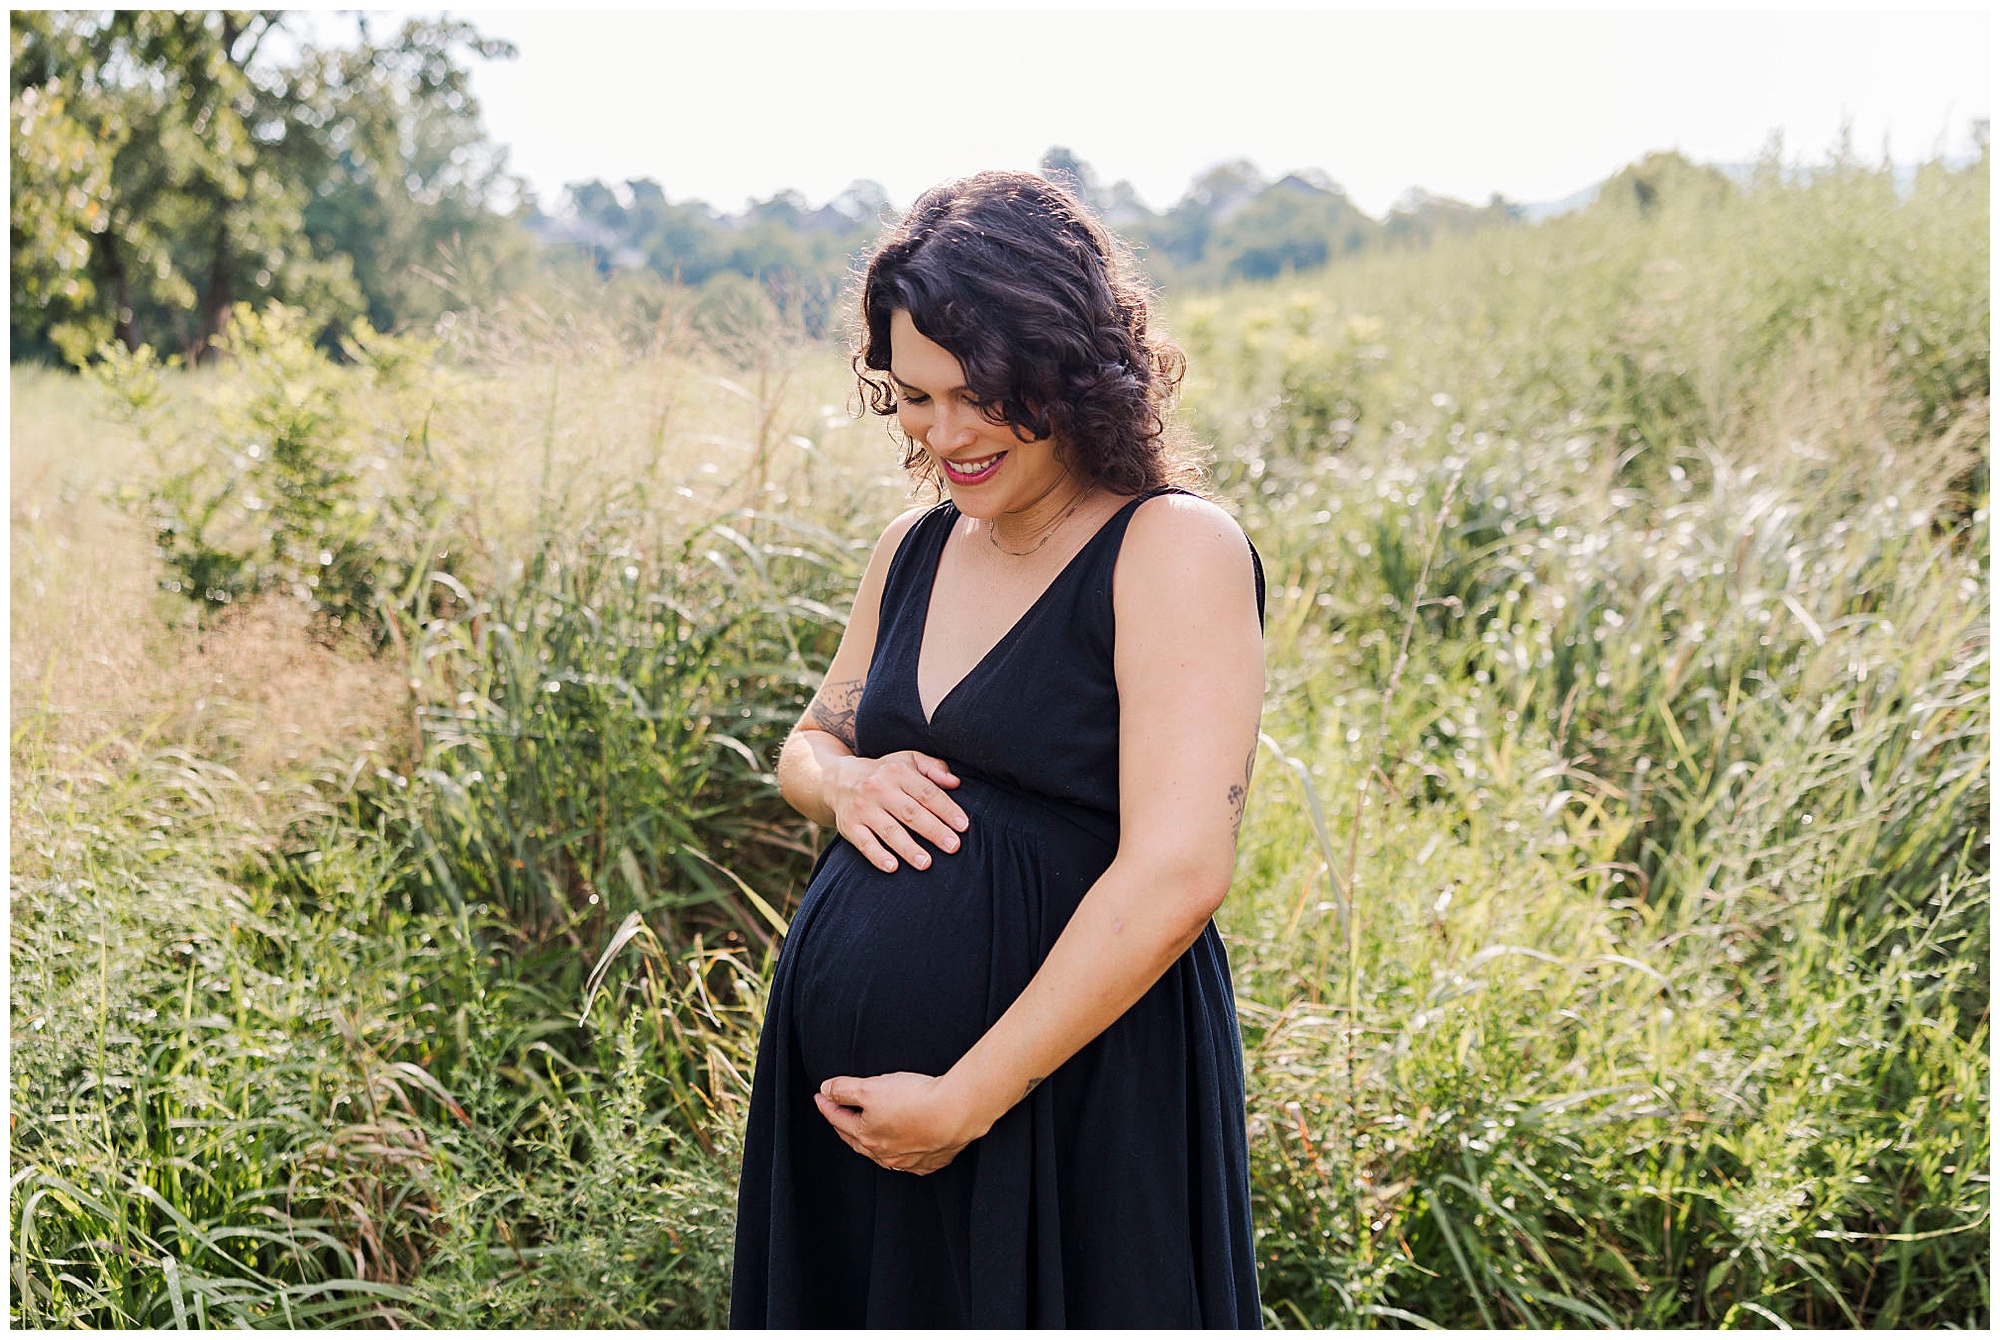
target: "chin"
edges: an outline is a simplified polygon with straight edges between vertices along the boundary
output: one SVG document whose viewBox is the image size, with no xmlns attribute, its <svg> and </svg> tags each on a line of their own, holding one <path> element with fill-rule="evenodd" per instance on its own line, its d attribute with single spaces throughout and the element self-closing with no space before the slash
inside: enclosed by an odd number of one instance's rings
<svg viewBox="0 0 2000 1340">
<path fill-rule="evenodd" d="M 944 485 L 945 496 L 951 500 L 959 513 L 966 517 L 979 520 L 992 520 L 1003 514 L 1007 509 L 989 490 L 959 488 L 946 481 Z"/>
</svg>

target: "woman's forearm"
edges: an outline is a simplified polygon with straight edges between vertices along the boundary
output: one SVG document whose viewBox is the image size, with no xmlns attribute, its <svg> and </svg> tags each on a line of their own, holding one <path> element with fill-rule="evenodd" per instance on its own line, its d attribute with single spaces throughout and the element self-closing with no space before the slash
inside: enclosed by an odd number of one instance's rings
<svg viewBox="0 0 2000 1340">
<path fill-rule="evenodd" d="M 830 773 L 839 760 L 855 756 L 845 742 L 826 731 L 804 726 L 795 728 L 782 747 L 777 770 L 782 796 L 802 815 L 825 829 L 835 825 L 835 813 L 830 801 Z"/>
<path fill-rule="evenodd" d="M 1018 998 L 943 1079 L 972 1129 L 980 1134 L 1059 1066 L 1123 1015 L 1198 938 L 1226 892 L 1228 876 L 1188 868 L 1115 861 L 1085 896 L 1034 977 Z"/>
<path fill-rule="evenodd" d="M 802 815 L 825 829 L 833 827 L 836 821 L 829 785 L 831 772 L 839 760 L 856 756 L 855 721 L 865 682 L 860 679 L 835 680 L 830 678 L 818 688 L 806 711 L 781 748 L 777 771 L 782 796 Z"/>
</svg>

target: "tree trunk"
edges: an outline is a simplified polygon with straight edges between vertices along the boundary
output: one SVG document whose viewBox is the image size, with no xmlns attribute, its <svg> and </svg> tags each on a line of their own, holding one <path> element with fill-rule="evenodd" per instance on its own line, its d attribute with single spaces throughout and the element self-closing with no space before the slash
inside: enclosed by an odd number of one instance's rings
<svg viewBox="0 0 2000 1340">
<path fill-rule="evenodd" d="M 231 305 L 229 274 L 232 257 L 230 243 L 228 215 L 225 211 L 219 222 L 208 282 L 201 306 L 201 329 L 192 353 L 192 362 L 212 362 L 215 338 L 220 335 L 226 323 Z"/>
<path fill-rule="evenodd" d="M 132 318 L 130 276 L 116 235 L 109 229 L 93 236 L 103 273 L 110 282 L 114 337 L 127 352 L 136 351 L 138 341 Z"/>
</svg>

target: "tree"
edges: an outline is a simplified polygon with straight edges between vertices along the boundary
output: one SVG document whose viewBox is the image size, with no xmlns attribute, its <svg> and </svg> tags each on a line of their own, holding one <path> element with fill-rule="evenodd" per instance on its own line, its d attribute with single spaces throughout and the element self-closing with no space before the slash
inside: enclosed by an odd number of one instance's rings
<svg viewBox="0 0 2000 1340">
<path fill-rule="evenodd" d="M 60 353 L 77 362 L 104 340 L 171 347 L 197 358 L 211 348 L 236 300 L 281 301 L 313 311 L 333 330 L 364 314 L 384 329 L 427 314 L 420 265 L 438 266 L 441 243 L 505 251 L 509 230 L 490 207 L 503 184 L 497 153 L 484 144 L 461 64 L 462 52 L 498 57 L 512 51 L 457 21 L 409 20 L 388 43 L 373 42 L 365 25 L 351 50 L 274 40 L 288 20 L 282 11 L 16 12 L 10 16 L 10 108 L 15 129 L 12 216 L 14 301 L 10 311 L 16 356 Z"/>
<path fill-rule="evenodd" d="M 1053 146 L 1042 155 L 1038 165 L 1038 173 L 1045 179 L 1070 191 L 1091 211 L 1101 216 L 1109 203 L 1092 167 L 1066 146 Z"/>
<path fill-rule="evenodd" d="M 1121 227 L 1154 265 L 1169 271 L 1189 271 L 1205 259 L 1217 224 L 1253 198 L 1266 184 L 1260 172 L 1248 160 L 1235 160 L 1215 165 L 1195 180 L 1183 198 L 1162 215 L 1133 218 Z"/>
<path fill-rule="evenodd" d="M 1232 210 L 1215 228 L 1208 251 L 1209 263 L 1222 277 L 1253 280 L 1272 278 L 1283 273 L 1318 268 L 1337 256 L 1349 254 L 1377 240 L 1382 227 L 1356 207 L 1338 187 L 1322 179 L 1317 181 L 1295 174 L 1274 183 Z"/>
<path fill-rule="evenodd" d="M 581 246 L 605 276 L 615 269 L 642 263 L 663 279 L 705 291 L 702 311 L 724 314 L 729 323 L 767 304 L 817 337 L 830 329 L 839 292 L 858 253 L 876 237 L 890 209 L 885 191 L 873 181 L 857 181 L 827 205 L 814 209 L 802 194 L 788 190 L 751 204 L 741 215 L 722 216 L 700 201 L 671 202 L 655 180 L 627 180 L 623 194 L 598 180 L 567 186 L 570 218 L 538 216 L 531 223 L 546 241 Z"/>
<path fill-rule="evenodd" d="M 1498 193 L 1492 194 L 1487 205 L 1476 207 L 1466 202 L 1413 187 L 1395 202 L 1383 224 L 1385 237 L 1396 241 L 1424 244 L 1441 234 L 1466 233 L 1515 222 L 1518 216 L 1514 208 Z"/>
<path fill-rule="evenodd" d="M 881 227 L 893 212 L 886 190 L 880 183 L 870 179 L 857 179 L 830 202 L 831 207 L 852 220 L 856 225 L 871 232 Z"/>
<path fill-rule="evenodd" d="M 319 181 L 304 226 L 317 249 L 350 257 L 371 325 L 384 330 L 431 321 L 448 307 L 477 301 L 520 275 L 532 262 L 534 243 L 525 230 L 495 210 L 518 196 L 518 183 L 505 171 L 505 152 L 485 137 L 470 89 L 466 55 L 498 60 L 514 56 L 512 44 L 481 36 L 469 22 L 407 19 L 388 42 L 375 42 L 363 18 L 355 46 L 309 51 L 292 84 L 299 104 L 311 106 L 314 133 L 302 140 L 302 168 Z"/>
<path fill-rule="evenodd" d="M 1257 196 L 1267 186 L 1267 180 L 1251 161 L 1240 159 L 1216 164 L 1193 181 L 1185 201 L 1201 208 L 1213 219 L 1225 218 Z"/>
<path fill-rule="evenodd" d="M 1109 189 L 1102 214 L 1106 223 L 1117 228 L 1125 228 L 1151 220 L 1156 217 L 1139 196 L 1131 182 L 1121 179 Z"/>
<path fill-rule="evenodd" d="M 10 178 L 10 326 L 17 351 L 38 332 L 45 339 L 89 348 L 111 335 L 116 317 L 106 318 L 101 310 L 99 272 L 92 264 L 97 238 L 111 223 L 105 206 L 116 139 L 94 135 L 75 107 L 79 91 L 58 74 L 34 67 L 34 55 L 41 54 L 44 66 L 56 64 L 49 40 L 36 43 L 37 29 L 48 30 L 47 14 L 16 14 L 10 32 L 10 48 L 17 85 L 10 106 L 13 153 Z M 22 74 L 30 72 L 30 83 L 18 87 Z"/>
<path fill-rule="evenodd" d="M 1635 210 L 1642 215 L 1649 215 L 1666 199 L 1694 202 L 1704 206 L 1721 204 L 1736 193 L 1728 177 L 1713 167 L 1693 162 L 1677 151 L 1655 151 L 1634 162 L 1604 182 L 1593 208 Z"/>
</svg>

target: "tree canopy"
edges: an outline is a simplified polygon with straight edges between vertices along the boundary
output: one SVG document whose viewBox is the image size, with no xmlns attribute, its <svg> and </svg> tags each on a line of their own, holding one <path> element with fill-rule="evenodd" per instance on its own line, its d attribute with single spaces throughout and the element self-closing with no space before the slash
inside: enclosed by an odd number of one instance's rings
<svg viewBox="0 0 2000 1340">
<path fill-rule="evenodd" d="M 525 255 L 528 242 L 495 207 L 512 194 L 501 154 L 484 137 L 467 80 L 467 59 L 511 57 L 512 48 L 455 19 L 410 18 L 382 40 L 363 22 L 353 46 L 317 45 L 289 28 L 297 19 L 283 11 L 16 11 L 10 15 L 10 108 L 13 124 L 11 329 L 15 356 L 83 358 L 108 339 L 132 348 L 143 342 L 198 358 L 211 347 L 234 302 L 278 300 L 321 314 L 330 334 L 359 316 L 384 329 L 433 314 L 447 304 L 450 285 L 483 283 Z"/>
</svg>

